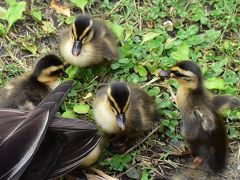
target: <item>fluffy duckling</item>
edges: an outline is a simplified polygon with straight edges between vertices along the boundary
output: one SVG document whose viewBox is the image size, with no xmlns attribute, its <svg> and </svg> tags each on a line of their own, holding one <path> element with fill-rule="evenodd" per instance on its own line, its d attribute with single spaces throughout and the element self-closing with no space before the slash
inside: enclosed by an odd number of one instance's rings
<svg viewBox="0 0 240 180">
<path fill-rule="evenodd" d="M 111 134 L 123 134 L 128 136 L 133 136 L 143 132 L 151 129 L 154 122 L 158 120 L 158 115 L 153 98 L 148 95 L 141 89 L 137 87 L 131 86 L 123 82 L 115 82 L 107 86 L 103 87 L 98 91 L 96 95 L 96 99 L 94 105 L 94 114 L 96 122 L 106 133 Z"/>
<path fill-rule="evenodd" d="M 104 62 L 113 60 L 118 58 L 118 54 L 117 41 L 115 37 L 111 31 L 107 27 L 103 21 L 92 19 L 89 15 L 81 14 L 75 20 L 73 24 L 70 29 L 64 32 L 63 33 L 60 39 L 60 43 L 59 48 L 61 54 L 66 62 L 73 65 L 81 67 L 88 67 L 100 64 Z"/>
<path fill-rule="evenodd" d="M 1 157 L 0 166 L 0 179 L 19 179 L 22 175 L 26 169 L 29 164 L 31 163 L 32 159 L 38 150 L 44 138 L 50 123 L 53 121 L 55 115 L 63 101 L 66 96 L 70 90 L 73 84 L 71 81 L 69 81 L 60 86 L 50 95 L 45 98 L 34 110 L 30 111 L 23 111 L 15 109 L 0 109 L 0 159 Z"/>
<path fill-rule="evenodd" d="M 218 172 L 224 169 L 226 160 L 227 148 L 227 136 L 226 131 L 224 125 L 224 120 L 219 110 L 223 105 L 228 104 L 232 107 L 237 106 L 237 98 L 230 97 L 226 96 L 214 96 L 204 88 L 203 83 L 203 79 L 201 71 L 198 65 L 191 61 L 183 61 L 178 63 L 172 67 L 169 73 L 171 77 L 176 79 L 179 83 L 179 87 L 177 91 L 176 102 L 178 109 L 179 107 L 180 112 L 183 122 L 181 130 L 182 134 L 186 139 L 191 151 L 194 155 L 204 159 L 212 171 Z"/>
<path fill-rule="evenodd" d="M 54 89 L 59 83 L 58 79 L 60 75 L 64 72 L 64 65 L 62 61 L 56 56 L 52 54 L 50 54 L 41 58 L 36 64 L 32 71 L 26 73 L 16 79 L 13 80 L 6 84 L 0 91 L 0 108 L 9 108 L 18 109 L 31 110 L 39 104 L 44 97 Z"/>
</svg>

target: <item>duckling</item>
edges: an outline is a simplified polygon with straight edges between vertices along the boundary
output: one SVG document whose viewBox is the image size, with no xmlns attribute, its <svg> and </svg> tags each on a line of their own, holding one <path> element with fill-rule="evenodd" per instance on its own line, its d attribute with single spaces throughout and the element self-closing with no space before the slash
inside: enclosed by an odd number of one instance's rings
<svg viewBox="0 0 240 180">
<path fill-rule="evenodd" d="M 4 86 L 0 91 L 0 108 L 10 108 L 17 109 L 32 110 L 40 103 L 43 98 L 55 88 L 59 83 L 58 79 L 60 75 L 64 72 L 64 65 L 62 61 L 56 56 L 52 54 L 49 54 L 39 59 L 32 71 L 27 72 L 19 77 L 11 81 Z"/>
<path fill-rule="evenodd" d="M 118 58 L 118 54 L 117 41 L 115 37 L 112 32 L 108 28 L 103 21 L 93 19 L 88 15 L 82 14 L 77 16 L 70 29 L 63 32 L 60 39 L 59 50 L 64 60 L 70 64 L 80 67 L 89 67 L 102 64 L 104 62 L 109 62 Z"/>
<path fill-rule="evenodd" d="M 181 129 L 182 135 L 185 137 L 188 144 L 193 155 L 198 156 L 207 162 L 210 169 L 214 172 L 218 172 L 223 170 L 225 166 L 226 161 L 227 149 L 227 137 L 226 130 L 224 126 L 224 119 L 220 112 L 220 107 L 225 104 L 224 98 L 219 98 L 215 97 L 203 87 L 203 79 L 201 71 L 198 65 L 191 61 L 183 61 L 178 63 L 172 67 L 169 73 L 170 77 L 174 78 L 178 81 L 180 86 L 177 91 L 176 104 L 180 112 L 183 121 Z M 234 103 L 228 97 L 227 99 L 233 107 Z M 220 102 L 217 104 L 215 103 Z"/>
<path fill-rule="evenodd" d="M 96 123 L 108 134 L 123 135 L 123 136 L 132 137 L 136 136 L 144 132 L 151 130 L 153 124 L 159 119 L 158 115 L 153 98 L 148 95 L 141 89 L 139 87 L 131 86 L 123 82 L 115 82 L 107 86 L 102 87 L 98 90 L 96 95 L 96 99 L 94 103 L 94 115 Z"/>
<path fill-rule="evenodd" d="M 25 111 L 14 109 L 0 109 L 0 159 L 1 157 L 0 166 L 0 179 L 19 179 L 31 161 L 35 154 L 38 150 L 42 142 L 47 131 L 47 128 L 54 118 L 55 113 L 57 112 L 65 97 L 71 88 L 73 84 L 71 81 L 69 81 L 60 86 L 50 95 L 43 100 L 34 110 L 30 111 Z"/>
</svg>

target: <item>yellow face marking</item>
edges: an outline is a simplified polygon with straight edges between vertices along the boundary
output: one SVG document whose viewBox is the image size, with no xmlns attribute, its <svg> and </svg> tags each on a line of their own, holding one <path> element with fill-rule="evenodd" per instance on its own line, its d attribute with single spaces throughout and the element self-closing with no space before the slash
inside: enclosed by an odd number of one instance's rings
<svg viewBox="0 0 240 180">
<path fill-rule="evenodd" d="M 107 97 L 111 100 L 114 105 L 113 109 L 115 110 L 116 108 L 117 112 L 118 113 L 122 112 L 121 111 L 118 105 L 114 99 L 111 95 L 111 88 L 108 88 L 107 93 Z M 112 107 L 111 103 L 110 106 Z"/>
<path fill-rule="evenodd" d="M 90 29 L 91 28 L 93 23 L 91 19 L 90 21 L 90 24 L 89 25 L 83 32 L 79 38 L 79 40 L 83 40 L 82 39 Z"/>
<path fill-rule="evenodd" d="M 38 81 L 46 83 L 47 82 L 52 82 L 58 80 L 58 75 L 52 76 L 50 76 L 51 73 L 58 70 L 62 70 L 64 69 L 64 65 L 61 65 L 57 66 L 51 66 L 47 68 L 42 71 L 38 78 Z"/>
<path fill-rule="evenodd" d="M 196 75 L 190 71 L 188 71 L 184 70 L 177 66 L 175 66 L 170 69 L 173 71 L 177 71 L 182 74 L 189 77 L 196 77 Z M 173 76 L 172 74 L 174 73 L 171 73 L 170 76 L 173 77 L 171 76 L 175 77 L 175 75 Z"/>
<path fill-rule="evenodd" d="M 128 86 L 129 94 L 128 99 L 126 105 L 124 107 L 123 112 L 125 113 L 126 112 L 129 105 L 130 99 L 130 90 Z"/>
<path fill-rule="evenodd" d="M 77 39 L 77 34 L 75 24 L 73 24 L 72 27 L 72 35 L 74 40 Z"/>
<path fill-rule="evenodd" d="M 83 38 L 82 40 L 82 44 L 85 44 L 91 40 L 94 34 L 92 29 L 91 31 L 90 29 L 90 32 L 88 36 Z"/>
</svg>

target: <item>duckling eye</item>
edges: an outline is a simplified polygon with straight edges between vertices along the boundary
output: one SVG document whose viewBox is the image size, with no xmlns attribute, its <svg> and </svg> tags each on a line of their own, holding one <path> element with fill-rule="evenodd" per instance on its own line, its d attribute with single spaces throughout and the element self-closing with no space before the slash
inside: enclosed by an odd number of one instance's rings
<svg viewBox="0 0 240 180">
<path fill-rule="evenodd" d="M 55 76 L 60 75 L 63 71 L 63 69 L 59 69 L 55 71 L 54 71 L 49 74 L 51 76 Z"/>
<path fill-rule="evenodd" d="M 177 71 L 176 71 L 175 70 L 174 74 L 179 77 L 183 75 L 179 72 Z"/>
</svg>

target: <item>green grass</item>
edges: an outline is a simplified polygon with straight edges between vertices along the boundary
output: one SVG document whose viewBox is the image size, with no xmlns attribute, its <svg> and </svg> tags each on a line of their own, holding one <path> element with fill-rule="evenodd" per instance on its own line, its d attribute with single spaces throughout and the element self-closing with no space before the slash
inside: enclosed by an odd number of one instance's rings
<svg viewBox="0 0 240 180">
<path fill-rule="evenodd" d="M 141 85 L 145 85 L 144 90 L 154 97 L 160 112 L 164 117 L 162 125 L 157 132 L 137 148 L 130 153 L 121 157 L 112 154 L 106 151 L 97 166 L 112 175 L 120 174 L 128 169 L 134 167 L 131 171 L 133 177 L 141 177 L 147 179 L 159 173 L 158 163 L 150 161 L 144 153 L 150 149 L 162 146 L 171 141 L 181 140 L 179 129 L 180 116 L 171 98 L 168 87 L 169 83 L 176 90 L 176 82 L 171 80 L 164 82 L 160 80 L 146 85 L 150 80 L 159 78 L 159 69 L 167 69 L 178 61 L 187 59 L 191 59 L 199 64 L 202 69 L 207 88 L 216 94 L 240 95 L 240 36 L 239 32 L 240 22 L 240 0 L 227 0 L 193 1 L 191 2 L 178 0 L 148 0 L 144 1 L 120 0 L 115 3 L 108 0 L 100 1 L 90 1 L 72 0 L 65 4 L 71 11 L 71 16 L 67 17 L 51 10 L 48 4 L 32 0 L 31 3 L 8 1 L 0 3 L 0 83 L 1 87 L 9 80 L 25 71 L 40 54 L 51 51 L 57 52 L 58 31 L 72 23 L 75 16 L 83 9 L 87 12 L 91 12 L 93 16 L 105 19 L 118 38 L 121 45 L 121 55 L 119 61 L 112 64 L 110 68 L 105 67 L 81 69 L 72 66 L 66 70 L 70 79 L 75 79 L 77 82 L 63 107 L 64 116 L 71 117 L 84 117 L 93 121 L 92 104 L 94 96 L 99 83 L 104 82 L 106 73 L 109 80 L 121 80 Z M 226 112 L 229 137 L 234 140 L 240 140 L 239 125 L 238 119 L 240 115 L 239 111 L 235 110 Z M 168 155 L 161 150 L 156 159 L 164 160 Z"/>
</svg>

